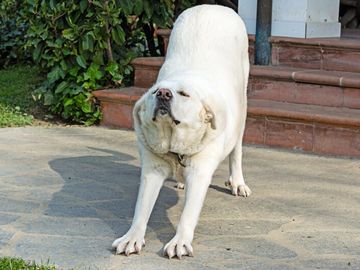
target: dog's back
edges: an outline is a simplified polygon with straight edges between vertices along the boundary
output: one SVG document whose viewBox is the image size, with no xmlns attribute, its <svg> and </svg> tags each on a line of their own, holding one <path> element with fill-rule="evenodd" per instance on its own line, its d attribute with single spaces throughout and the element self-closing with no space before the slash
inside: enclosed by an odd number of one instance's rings
<svg viewBox="0 0 360 270">
<path fill-rule="evenodd" d="M 243 60 L 248 62 L 248 40 L 244 24 L 239 15 L 232 10 L 223 6 L 211 5 L 201 5 L 189 9 L 183 12 L 177 20 L 171 33 L 170 40 L 165 63 L 159 74 L 158 81 L 169 76 L 172 72 L 195 70 L 206 70 L 208 74 L 221 75 L 225 74 L 232 77 L 239 77 L 243 78 L 243 74 L 239 75 L 239 73 L 248 72 L 242 70 L 244 66 Z"/>
</svg>

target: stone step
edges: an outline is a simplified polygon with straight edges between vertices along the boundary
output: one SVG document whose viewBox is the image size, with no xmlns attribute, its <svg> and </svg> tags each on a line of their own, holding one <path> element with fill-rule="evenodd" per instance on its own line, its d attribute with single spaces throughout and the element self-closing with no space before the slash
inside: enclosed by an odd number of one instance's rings
<svg viewBox="0 0 360 270">
<path fill-rule="evenodd" d="M 245 143 L 262 145 L 276 147 L 287 148 L 320 154 L 360 157 L 360 111 L 353 109 L 297 104 L 265 100 L 259 100 L 249 99 L 247 124 L 244 139 Z"/>
<path fill-rule="evenodd" d="M 341 38 L 315 38 L 311 39 L 280 37 L 271 37 L 270 41 L 272 44 L 272 66 L 282 66 L 302 68 L 328 70 L 355 72 L 360 72 L 360 31 L 356 32 L 356 35 L 347 35 L 345 30 L 343 30 L 344 34 Z M 255 35 L 249 35 L 249 44 L 250 62 L 254 64 L 254 51 Z M 166 49 L 171 31 L 170 29 L 158 29 L 157 34 L 163 37 L 165 42 L 165 47 Z"/>
<path fill-rule="evenodd" d="M 321 154 L 325 154 L 360 157 L 360 110 L 345 108 L 298 104 L 268 100 L 252 99 L 250 96 L 248 104 L 248 116 L 244 140 L 245 143 L 293 149 Z M 133 87 L 103 90 L 93 92 L 95 97 L 100 101 L 103 117 L 101 125 L 119 128 L 124 128 L 129 129 L 133 127 L 132 116 L 132 111 L 134 104 L 146 90 L 145 88 Z"/>
<path fill-rule="evenodd" d="M 250 73 L 248 96 L 255 99 L 262 99 L 302 104 L 329 106 L 338 107 L 344 107 L 356 109 L 360 109 L 360 73 L 318 70 L 264 66 L 252 66 Z"/>
<path fill-rule="evenodd" d="M 302 68 L 328 70 L 337 71 L 360 72 L 360 32 L 359 34 L 359 38 L 350 38 L 344 37 L 339 39 L 333 38 L 309 39 L 278 37 L 271 37 L 270 40 L 272 44 L 272 65 L 277 66 L 284 66 Z"/>
<path fill-rule="evenodd" d="M 139 87 L 148 88 L 152 86 L 155 82 L 157 78 L 158 74 L 159 71 L 164 61 L 164 57 L 140 57 L 133 60 L 132 60 L 131 64 L 134 68 L 134 86 Z"/>
<path fill-rule="evenodd" d="M 250 72 L 250 77 L 248 93 L 249 97 L 256 99 L 266 99 L 270 100 L 304 104 L 344 107 L 360 109 L 360 77 L 359 73 L 320 70 L 304 69 L 284 67 L 264 66 L 260 66 L 252 65 Z M 133 60 L 132 64 L 135 70 L 134 86 L 148 88 L 152 86 L 156 80 L 158 72 L 165 59 L 162 57 L 146 57 Z"/>
<path fill-rule="evenodd" d="M 109 89 L 94 91 L 92 93 L 97 99 L 100 103 L 102 115 L 102 118 L 100 124 L 103 126 L 126 129 L 132 129 L 133 127 L 132 111 L 135 103 L 146 91 L 146 88 L 134 87 L 125 87 L 127 88 L 115 89 Z"/>
</svg>

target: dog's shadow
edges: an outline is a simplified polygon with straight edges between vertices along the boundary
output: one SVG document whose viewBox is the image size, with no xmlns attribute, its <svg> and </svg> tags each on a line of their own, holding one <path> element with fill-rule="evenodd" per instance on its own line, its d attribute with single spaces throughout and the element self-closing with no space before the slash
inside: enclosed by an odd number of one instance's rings
<svg viewBox="0 0 360 270">
<path fill-rule="evenodd" d="M 127 154 L 106 149 L 88 148 L 92 152 L 96 151 L 100 155 L 91 155 L 75 157 L 61 158 L 55 159 L 49 162 L 50 167 L 61 176 L 64 181 L 62 189 L 54 194 L 46 210 L 46 215 L 51 216 L 73 218 L 90 218 L 101 219 L 110 227 L 114 234 L 108 237 L 116 238 L 121 236 L 129 229 L 133 217 L 140 179 L 140 167 L 129 164 L 135 158 Z M 178 203 L 178 196 L 176 190 L 164 186 L 161 191 L 155 206 L 148 225 L 149 229 L 155 232 L 158 239 L 164 244 L 170 240 L 169 235 L 174 233 L 175 230 L 167 215 L 167 210 Z M 109 250 L 111 245 L 109 241 Z"/>
</svg>

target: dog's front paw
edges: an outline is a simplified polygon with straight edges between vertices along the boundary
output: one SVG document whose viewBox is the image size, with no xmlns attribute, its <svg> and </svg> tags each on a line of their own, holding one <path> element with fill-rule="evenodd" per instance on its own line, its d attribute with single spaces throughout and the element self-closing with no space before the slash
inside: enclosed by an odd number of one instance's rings
<svg viewBox="0 0 360 270">
<path fill-rule="evenodd" d="M 127 256 L 133 253 L 137 253 L 139 254 L 142 248 L 145 244 L 144 235 L 143 233 L 135 232 L 130 232 L 130 231 L 127 233 L 122 237 L 115 240 L 112 244 L 112 248 L 116 250 L 116 254 L 120 254 L 123 253 Z"/>
<path fill-rule="evenodd" d="M 178 235 L 175 235 L 173 239 L 165 245 L 164 250 L 164 256 L 168 256 L 170 260 L 173 256 L 177 256 L 180 260 L 183 256 L 188 256 L 193 257 L 193 249 L 191 245 L 191 240 L 185 238 Z"/>
<path fill-rule="evenodd" d="M 180 189 L 184 189 L 185 188 L 185 184 L 181 182 L 177 182 L 175 186 L 175 188 Z"/>
<path fill-rule="evenodd" d="M 230 178 L 226 183 L 225 181 L 225 185 L 229 187 L 233 195 L 237 196 L 241 196 L 246 197 L 250 196 L 251 194 L 252 193 L 250 188 L 245 184 L 238 184 L 233 181 L 232 180 L 230 176 Z"/>
</svg>

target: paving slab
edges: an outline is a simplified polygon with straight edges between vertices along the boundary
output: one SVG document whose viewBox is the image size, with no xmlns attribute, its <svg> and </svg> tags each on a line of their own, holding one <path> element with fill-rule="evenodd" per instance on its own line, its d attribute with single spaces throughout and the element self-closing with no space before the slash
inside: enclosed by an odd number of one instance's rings
<svg viewBox="0 0 360 270">
<path fill-rule="evenodd" d="M 115 255 L 110 248 L 113 240 L 125 233 L 131 224 L 140 178 L 140 165 L 134 132 L 96 127 L 49 127 L 0 128 L 0 256 L 14 256 L 39 262 L 49 262 L 61 269 L 223 269 L 289 270 L 322 269 L 360 269 L 360 160 L 320 156 L 249 146 L 244 147 L 244 169 L 247 182 L 254 193 L 248 198 L 233 197 L 223 183 L 228 178 L 227 161 L 220 165 L 209 188 L 193 244 L 196 257 L 170 260 L 162 257 L 162 248 L 174 235 L 184 202 L 184 191 L 175 189 L 173 181 L 166 181 L 150 219 L 146 236 L 146 246 L 140 255 L 125 256 Z"/>
</svg>

